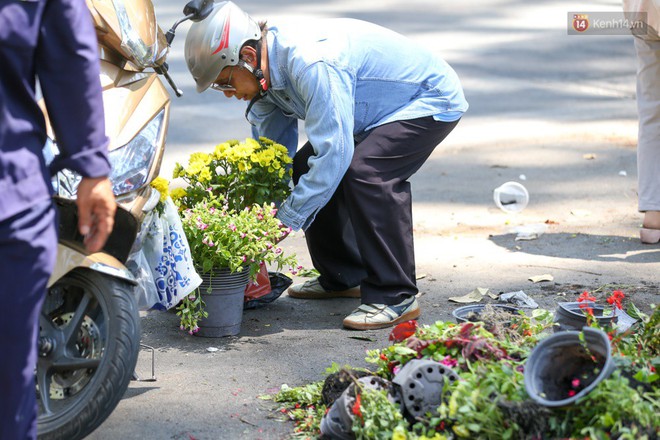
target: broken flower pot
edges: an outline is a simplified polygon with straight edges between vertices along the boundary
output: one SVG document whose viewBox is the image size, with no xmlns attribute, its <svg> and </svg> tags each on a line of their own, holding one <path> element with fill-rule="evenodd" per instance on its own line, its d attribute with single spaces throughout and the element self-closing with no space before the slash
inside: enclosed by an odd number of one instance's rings
<svg viewBox="0 0 660 440">
<path fill-rule="evenodd" d="M 607 334 L 601 330 L 586 327 L 579 331 L 565 331 L 556 333 L 544 339 L 532 350 L 525 366 L 524 381 L 526 390 L 532 400 L 539 404 L 547 407 L 558 408 L 570 406 L 589 393 L 601 382 L 610 376 L 615 367 L 611 354 L 610 342 Z M 581 340 L 581 332 L 584 336 Z"/>
<path fill-rule="evenodd" d="M 554 322 L 555 322 L 554 331 L 556 332 L 572 330 L 580 330 L 587 325 L 587 319 L 586 308 L 592 309 L 594 318 L 601 328 L 610 328 L 617 322 L 617 318 L 615 314 L 605 315 L 610 309 L 592 302 L 560 302 L 556 308 Z"/>
</svg>

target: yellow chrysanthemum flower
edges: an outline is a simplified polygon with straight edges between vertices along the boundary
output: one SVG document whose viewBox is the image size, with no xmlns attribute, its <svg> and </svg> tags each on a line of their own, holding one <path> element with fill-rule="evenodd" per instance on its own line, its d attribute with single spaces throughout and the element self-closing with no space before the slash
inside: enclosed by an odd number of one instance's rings
<svg viewBox="0 0 660 440">
<path fill-rule="evenodd" d="M 211 172 L 208 166 L 206 166 L 200 170 L 198 177 L 199 183 L 203 183 L 207 182 L 211 180 L 212 176 Z"/>
<path fill-rule="evenodd" d="M 226 152 L 230 147 L 230 146 L 229 142 L 225 142 L 215 146 L 214 153 L 213 152 L 215 159 L 221 160 L 224 156 L 225 157 Z"/>
<path fill-rule="evenodd" d="M 188 174 L 195 175 L 199 173 L 202 169 L 210 164 L 212 160 L 212 156 L 206 153 L 198 152 L 191 154 L 189 161 L 189 165 L 186 171 Z"/>
<path fill-rule="evenodd" d="M 151 186 L 155 189 L 160 193 L 160 201 L 163 202 L 166 200 L 169 195 L 169 181 L 159 176 L 157 177 L 151 182 Z"/>
<path fill-rule="evenodd" d="M 180 187 L 179 187 L 172 189 L 172 190 L 170 194 L 171 198 L 175 201 L 178 200 L 187 195 L 187 193 L 185 189 Z"/>
</svg>

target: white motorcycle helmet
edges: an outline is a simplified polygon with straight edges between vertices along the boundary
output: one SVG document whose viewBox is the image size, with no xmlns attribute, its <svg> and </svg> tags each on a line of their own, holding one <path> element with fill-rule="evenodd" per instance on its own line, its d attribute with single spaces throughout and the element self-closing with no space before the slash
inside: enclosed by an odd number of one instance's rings
<svg viewBox="0 0 660 440">
<path fill-rule="evenodd" d="M 205 91 L 218 76 L 223 69 L 228 66 L 234 66 L 239 63 L 241 47 L 249 40 L 259 40 L 261 36 L 261 31 L 258 23 L 231 1 L 215 3 L 213 12 L 203 20 L 192 24 L 186 37 L 184 55 L 188 68 L 196 83 L 196 89 L 198 93 Z"/>
</svg>

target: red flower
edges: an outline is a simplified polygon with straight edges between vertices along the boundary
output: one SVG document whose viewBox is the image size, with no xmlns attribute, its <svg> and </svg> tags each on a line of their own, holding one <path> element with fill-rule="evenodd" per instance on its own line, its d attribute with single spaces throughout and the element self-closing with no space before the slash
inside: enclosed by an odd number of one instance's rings
<svg viewBox="0 0 660 440">
<path fill-rule="evenodd" d="M 568 396 L 571 397 L 575 396 L 576 392 L 575 390 L 569 390 L 568 392 Z"/>
<path fill-rule="evenodd" d="M 389 336 L 389 341 L 397 342 L 401 342 L 406 339 L 415 334 L 418 324 L 416 320 L 412 320 L 398 324 L 394 327 Z"/>
<path fill-rule="evenodd" d="M 607 302 L 615 307 L 615 308 L 622 309 L 622 305 L 621 303 L 625 296 L 622 291 L 614 291 L 612 295 L 607 299 Z"/>
<path fill-rule="evenodd" d="M 577 301 L 581 303 L 585 302 L 585 304 L 580 304 L 579 308 L 585 311 L 587 315 L 593 316 L 593 308 L 589 306 L 588 302 L 591 302 L 596 301 L 596 298 L 586 291 L 585 291 L 578 297 Z"/>
<path fill-rule="evenodd" d="M 577 301 L 580 302 L 592 301 L 596 301 L 596 299 L 593 295 L 592 297 L 589 292 L 585 291 L 578 297 Z"/>
<path fill-rule="evenodd" d="M 357 394 L 355 398 L 355 401 L 352 407 L 352 413 L 356 416 L 362 418 L 363 418 L 363 416 L 361 412 L 361 394 Z"/>
<path fill-rule="evenodd" d="M 388 360 L 387 356 L 383 353 L 380 353 L 379 358 L 384 361 L 387 361 Z"/>
</svg>

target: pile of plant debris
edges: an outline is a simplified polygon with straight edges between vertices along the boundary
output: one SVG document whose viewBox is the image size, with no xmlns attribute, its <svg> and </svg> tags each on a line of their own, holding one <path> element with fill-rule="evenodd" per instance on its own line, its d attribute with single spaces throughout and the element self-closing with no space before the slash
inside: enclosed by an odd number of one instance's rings
<svg viewBox="0 0 660 440">
<path fill-rule="evenodd" d="M 550 408 L 537 404 L 529 397 L 524 385 L 525 363 L 530 353 L 540 340 L 552 333 L 554 314 L 544 310 L 536 310 L 530 315 L 502 316 L 487 310 L 482 319 L 492 318 L 492 322 L 473 322 L 457 323 L 438 321 L 434 325 L 418 327 L 411 321 L 394 329 L 390 337 L 392 344 L 386 348 L 369 351 L 366 360 L 375 365 L 371 372 L 335 364 L 326 371 L 326 380 L 295 388 L 284 385 L 276 395 L 268 396 L 280 404 L 278 410 L 295 422 L 293 438 L 316 439 L 329 438 L 384 439 L 551 439 L 561 438 L 622 439 L 658 439 L 660 435 L 660 378 L 657 370 L 660 366 L 660 308 L 655 308 L 649 317 L 629 303 L 628 313 L 638 319 L 637 323 L 625 332 L 617 334 L 616 329 L 605 329 L 610 337 L 615 370 L 589 393 L 567 408 Z M 375 376 L 391 383 L 406 364 L 414 359 L 429 360 L 457 375 L 459 380 L 445 381 L 435 410 L 413 417 L 401 410 L 402 406 L 386 388 L 375 389 L 362 386 L 364 376 Z M 348 410 L 352 422 L 346 437 L 324 436 L 321 431 L 321 423 L 333 404 L 352 383 Z M 591 327 L 598 327 L 596 320 L 588 320 Z"/>
</svg>

